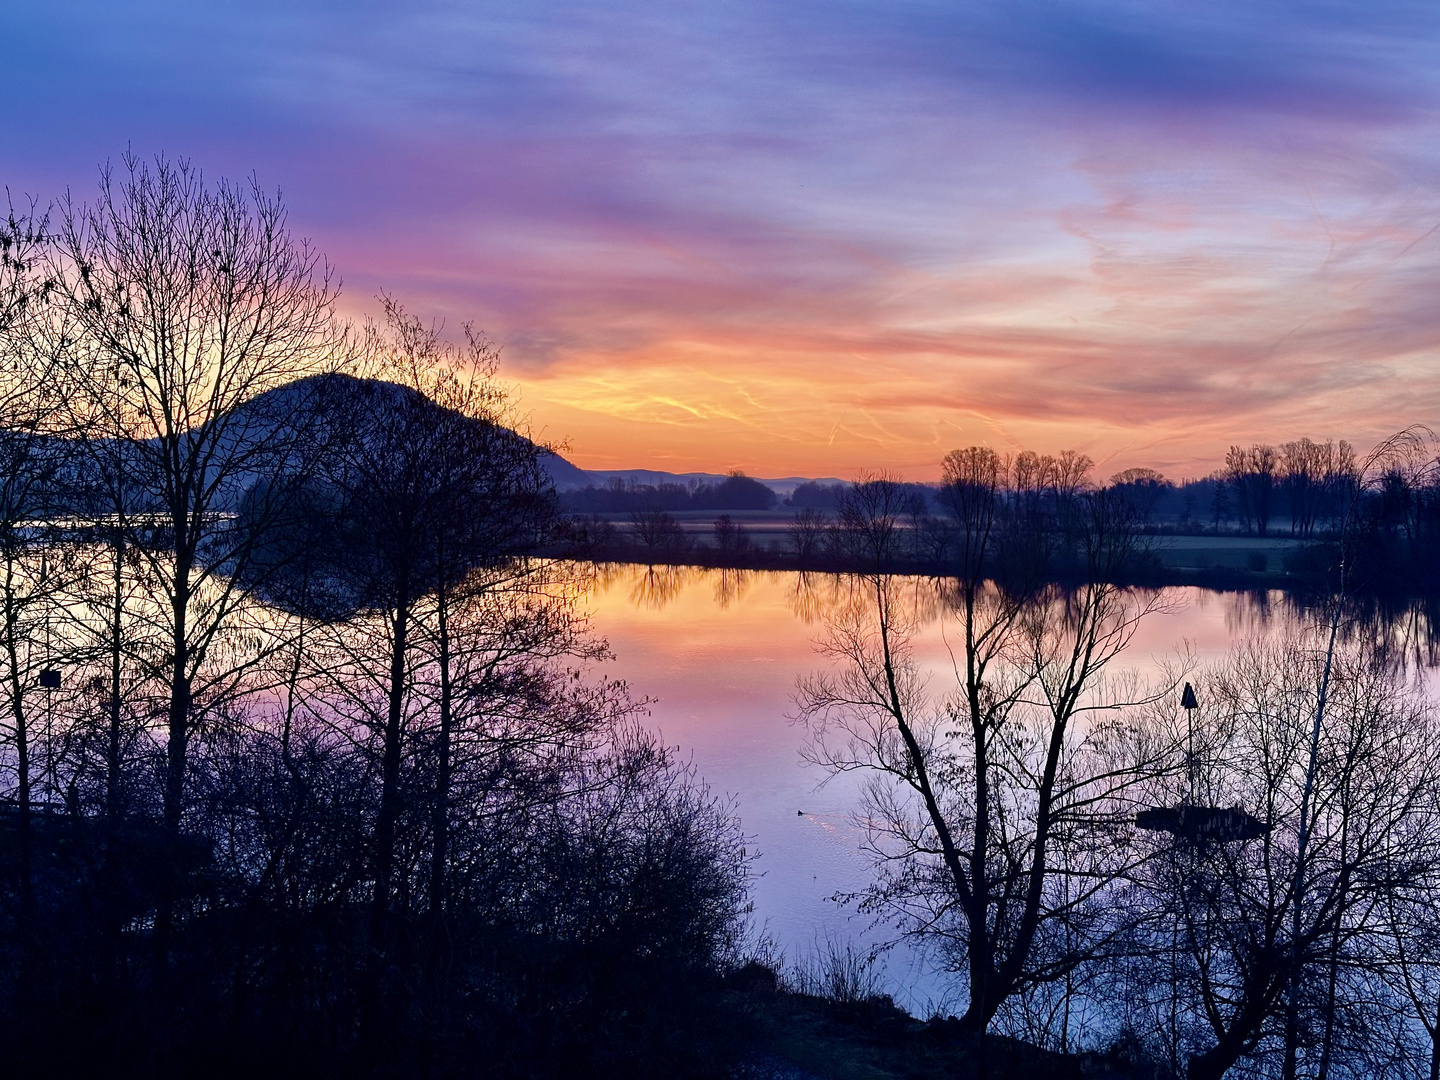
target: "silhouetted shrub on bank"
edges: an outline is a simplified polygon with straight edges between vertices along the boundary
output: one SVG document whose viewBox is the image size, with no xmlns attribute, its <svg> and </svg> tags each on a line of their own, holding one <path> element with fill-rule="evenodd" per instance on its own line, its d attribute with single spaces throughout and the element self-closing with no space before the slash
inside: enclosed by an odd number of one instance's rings
<svg viewBox="0 0 1440 1080">
<path fill-rule="evenodd" d="M 66 819 L 76 842 L 62 855 L 71 869 L 51 878 L 28 940 L 19 933 L 16 892 L 6 887 L 0 1029 L 11 1065 L 69 1075 L 100 1068 L 106 1076 L 627 1076 L 720 1075 L 736 1050 L 734 1019 L 716 1013 L 721 971 L 737 952 L 746 916 L 748 862 L 736 817 L 660 744 L 631 724 L 622 724 L 593 750 L 550 765 L 552 798 L 509 805 L 507 828 L 458 836 L 456 858 L 473 867 L 442 916 L 420 909 L 395 911 L 381 953 L 366 904 L 364 822 L 372 807 L 363 768 L 336 746 L 310 745 L 287 772 L 251 737 L 218 753 L 205 836 L 186 838 L 187 849 L 214 855 L 202 868 L 188 864 L 184 908 L 163 940 L 143 900 L 122 910 L 108 904 L 105 829 L 93 819 Z M 312 792 L 299 816 L 293 803 L 297 788 Z M 282 838 L 266 832 L 278 821 L 289 822 Z"/>
</svg>

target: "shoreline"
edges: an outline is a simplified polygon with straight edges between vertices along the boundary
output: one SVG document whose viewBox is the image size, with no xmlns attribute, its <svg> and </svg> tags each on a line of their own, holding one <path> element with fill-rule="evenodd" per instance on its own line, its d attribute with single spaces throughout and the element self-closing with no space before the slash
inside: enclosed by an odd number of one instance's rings
<svg viewBox="0 0 1440 1080">
<path fill-rule="evenodd" d="M 675 549 L 648 548 L 637 544 L 614 544 L 556 549 L 553 555 L 595 562 L 642 566 L 774 572 L 778 571 L 831 574 L 873 573 L 878 568 L 835 557 L 799 558 L 790 553 L 759 546 L 738 552 L 706 547 Z M 1299 572 L 1283 568 L 1265 569 L 1222 565 L 1190 566 L 1154 559 L 1111 582 L 1118 585 L 1153 588 L 1191 586 L 1220 591 L 1261 591 L 1278 590 L 1290 593 L 1315 592 L 1324 588 L 1324 575 Z M 951 577 L 951 565 L 944 559 L 907 558 L 889 561 L 879 572 L 906 576 Z M 1081 584 L 1081 575 L 1053 573 L 1046 579 L 1063 584 Z"/>
</svg>

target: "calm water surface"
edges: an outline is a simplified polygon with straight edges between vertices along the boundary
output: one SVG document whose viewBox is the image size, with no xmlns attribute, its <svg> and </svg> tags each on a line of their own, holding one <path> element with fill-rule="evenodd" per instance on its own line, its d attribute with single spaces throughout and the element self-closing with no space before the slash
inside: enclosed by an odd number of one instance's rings
<svg viewBox="0 0 1440 1080">
<path fill-rule="evenodd" d="M 608 674 L 626 680 L 636 695 L 650 698 L 651 721 L 668 742 L 684 748 L 713 789 L 734 796 L 746 831 L 760 852 L 754 896 L 756 915 L 792 962 L 828 939 L 875 944 L 895 939 L 895 933 L 832 897 L 864 888 L 870 874 L 851 815 L 858 806 L 858 785 L 851 776 L 832 780 L 800 759 L 805 733 L 787 718 L 795 711 L 796 677 L 825 667 L 815 647 L 824 611 L 837 586 L 831 577 L 789 573 L 626 567 L 603 568 L 589 602 L 596 629 L 610 641 L 615 657 Z M 1201 663 L 1223 657 L 1236 642 L 1282 631 L 1301 618 L 1280 594 L 1215 593 L 1193 587 L 1165 590 L 1171 612 L 1150 616 L 1120 663 L 1144 676 L 1187 650 Z M 947 978 L 927 969 L 923 958 L 902 944 L 884 957 L 886 980 L 897 1001 L 922 1016 L 947 1004 Z M 950 661 L 938 620 L 923 633 L 916 654 L 940 678 Z"/>
</svg>

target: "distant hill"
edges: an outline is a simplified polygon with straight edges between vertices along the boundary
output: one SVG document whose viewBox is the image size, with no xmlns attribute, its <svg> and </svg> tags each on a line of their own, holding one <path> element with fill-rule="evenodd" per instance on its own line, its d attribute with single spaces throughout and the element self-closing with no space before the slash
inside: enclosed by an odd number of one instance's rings
<svg viewBox="0 0 1440 1080">
<path fill-rule="evenodd" d="M 664 483 L 674 483 L 688 486 L 692 483 L 714 484 L 723 481 L 729 475 L 701 472 L 692 472 L 681 474 L 663 471 L 639 469 L 623 470 L 582 470 L 568 466 L 586 477 L 586 481 L 573 485 L 578 489 L 589 485 L 603 486 L 614 477 L 638 484 L 657 485 Z M 847 482 L 836 478 L 815 478 L 790 476 L 781 478 L 754 477 L 785 499 L 801 484 L 813 481 L 824 484 L 838 484 Z M 569 487 L 562 487 L 557 479 L 556 486 L 558 491 L 573 490 Z"/>
<path fill-rule="evenodd" d="M 343 407 L 346 398 L 355 395 L 389 395 L 397 401 L 417 392 L 398 384 L 377 380 L 359 379 L 349 375 L 339 373 L 307 377 L 269 391 L 252 399 L 240 408 L 266 416 L 287 416 L 315 402 L 317 393 L 330 396 L 336 407 Z M 574 465 L 557 453 L 541 448 L 541 464 L 558 492 L 583 488 L 596 483 L 592 476 Z M 526 439 L 523 435 L 515 433 L 517 439 Z"/>
<path fill-rule="evenodd" d="M 720 483 L 728 477 L 728 473 L 689 472 L 681 474 L 666 471 L 641 469 L 617 470 L 584 470 L 553 451 L 542 451 L 542 465 L 559 494 L 589 487 L 604 487 L 614 478 L 643 485 L 678 484 L 685 486 Z M 308 377 L 259 395 L 242 407 L 264 416 L 285 416 L 311 399 L 317 391 L 338 395 L 387 393 L 399 395 L 414 392 L 395 384 L 356 379 L 343 373 Z M 824 484 L 846 483 L 834 477 L 818 478 L 790 476 L 778 478 L 754 477 L 783 499 L 788 498 L 799 485 L 812 481 Z"/>
<path fill-rule="evenodd" d="M 337 405 L 350 394 L 406 396 L 415 392 L 396 384 L 355 378 L 341 373 L 309 377 L 268 391 L 247 402 L 241 409 L 252 414 L 257 424 L 263 424 L 292 414 L 313 401 L 316 393 L 333 395 Z M 613 479 L 648 485 L 679 484 L 686 487 L 703 484 L 719 484 L 727 478 L 727 473 L 690 472 L 681 474 L 658 470 L 583 470 L 554 451 L 542 450 L 542 466 L 559 493 L 582 490 L 588 487 L 604 487 Z M 801 484 L 814 481 L 824 484 L 845 483 L 837 478 L 814 478 L 790 476 L 779 478 L 755 477 L 782 498 L 787 498 Z"/>
<path fill-rule="evenodd" d="M 541 463 L 557 492 L 583 489 L 596 483 L 594 475 L 579 468 L 557 453 L 547 451 L 543 454 Z"/>
<path fill-rule="evenodd" d="M 398 384 L 356 378 L 346 374 L 336 373 L 306 377 L 259 394 L 239 407 L 239 428 L 247 440 L 263 439 L 267 428 L 282 429 L 290 418 L 316 404 L 317 397 L 331 396 L 335 407 L 343 407 L 344 400 L 353 395 L 393 395 L 396 400 L 416 392 Z M 588 487 L 606 487 L 614 478 L 640 485 L 678 484 L 685 487 L 722 483 L 728 473 L 691 472 L 683 473 L 644 469 L 612 470 L 585 470 L 575 465 L 559 453 L 541 449 L 541 464 L 558 493 L 583 490 Z M 777 478 L 754 477 L 775 492 L 782 500 L 790 496 L 799 485 L 813 481 L 824 484 L 845 483 L 837 478 L 815 478 L 790 476 Z M 222 505 L 236 505 L 239 497 L 238 489 L 222 496 Z M 242 475 L 237 486 L 241 489 L 249 485 Z"/>
</svg>

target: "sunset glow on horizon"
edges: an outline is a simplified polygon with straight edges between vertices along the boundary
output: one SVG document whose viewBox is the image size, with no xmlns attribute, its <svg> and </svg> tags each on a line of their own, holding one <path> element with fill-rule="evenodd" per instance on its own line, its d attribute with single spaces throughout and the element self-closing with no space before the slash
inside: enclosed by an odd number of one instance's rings
<svg viewBox="0 0 1440 1080">
<path fill-rule="evenodd" d="M 927 480 L 947 450 L 970 444 L 1088 452 L 1100 476 L 1144 464 L 1179 479 L 1213 470 L 1230 443 L 1342 437 L 1363 448 L 1402 425 L 1440 420 L 1440 9 L 1419 3 L 1343 4 L 986 3 L 534 3 L 525 5 L 278 3 L 61 3 L 0 12 L 14 61 L 4 100 L 0 167 L 12 195 L 91 197 L 97 165 L 132 150 L 191 157 L 213 177 L 254 175 L 284 191 L 292 224 L 338 267 L 346 314 L 373 312 L 382 289 L 423 317 L 476 322 L 504 349 L 502 368 L 534 430 L 580 466 L 845 477 L 869 467 Z"/>
</svg>

